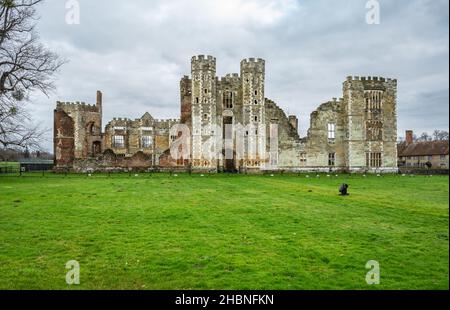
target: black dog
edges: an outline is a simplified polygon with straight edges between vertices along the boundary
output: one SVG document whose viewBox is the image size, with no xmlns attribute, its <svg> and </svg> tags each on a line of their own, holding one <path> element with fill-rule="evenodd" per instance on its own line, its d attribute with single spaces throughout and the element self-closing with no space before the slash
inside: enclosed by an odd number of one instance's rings
<svg viewBox="0 0 450 310">
<path fill-rule="evenodd" d="M 342 184 L 339 190 L 341 196 L 345 196 L 349 195 L 348 191 L 349 185 L 347 184 Z"/>
</svg>

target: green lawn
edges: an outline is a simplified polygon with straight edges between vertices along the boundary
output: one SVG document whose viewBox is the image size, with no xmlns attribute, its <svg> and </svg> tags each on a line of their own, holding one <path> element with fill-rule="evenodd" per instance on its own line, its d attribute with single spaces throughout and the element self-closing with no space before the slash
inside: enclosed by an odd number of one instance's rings
<svg viewBox="0 0 450 310">
<path fill-rule="evenodd" d="M 0 168 L 6 167 L 17 168 L 18 170 L 19 166 L 19 162 L 1 162 L 0 160 Z"/>
<path fill-rule="evenodd" d="M 426 177 L 368 176 L 312 177 L 288 175 L 281 176 L 193 175 L 162 175 L 70 177 L 0 177 L 0 289 L 449 289 L 449 177 L 445 176 Z M 69 287 L 65 282 L 65 263 L 70 260 L 78 260 L 81 266 L 81 285 Z M 381 270 L 381 285 L 367 286 L 365 265 L 370 260 L 379 261 Z M 350 197 L 337 196 L 338 186 L 345 181 L 350 184 Z"/>
</svg>

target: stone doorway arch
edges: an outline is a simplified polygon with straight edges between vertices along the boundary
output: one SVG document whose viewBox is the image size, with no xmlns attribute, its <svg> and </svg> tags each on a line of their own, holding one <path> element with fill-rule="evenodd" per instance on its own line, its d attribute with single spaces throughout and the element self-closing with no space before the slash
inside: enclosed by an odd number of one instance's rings
<svg viewBox="0 0 450 310">
<path fill-rule="evenodd" d="M 100 141 L 94 141 L 92 144 L 92 148 L 91 152 L 93 157 L 95 157 L 101 154 L 102 152 L 102 146 Z"/>
</svg>

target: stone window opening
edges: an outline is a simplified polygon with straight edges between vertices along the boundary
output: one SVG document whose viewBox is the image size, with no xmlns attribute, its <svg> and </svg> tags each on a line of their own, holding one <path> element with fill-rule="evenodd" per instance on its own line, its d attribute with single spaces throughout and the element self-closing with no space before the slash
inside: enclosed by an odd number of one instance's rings
<svg viewBox="0 0 450 310">
<path fill-rule="evenodd" d="M 208 89 L 206 89 L 204 91 L 206 95 L 208 93 Z"/>
<path fill-rule="evenodd" d="M 125 137 L 122 135 L 115 135 L 113 138 L 113 146 L 116 148 L 124 148 L 125 146 Z"/>
<path fill-rule="evenodd" d="M 91 135 L 96 135 L 97 131 L 96 127 L 94 123 L 92 123 L 89 127 L 89 131 Z"/>
<path fill-rule="evenodd" d="M 370 91 L 365 94 L 366 111 L 371 112 L 377 112 L 381 111 L 383 105 L 384 93 L 381 91 Z"/>
<path fill-rule="evenodd" d="M 254 103 L 256 106 L 258 104 L 258 100 L 255 100 Z"/>
<path fill-rule="evenodd" d="M 375 153 L 366 153 L 366 166 L 370 168 L 378 168 L 382 167 L 382 153 L 377 152 Z"/>
<path fill-rule="evenodd" d="M 383 139 L 383 123 L 380 121 L 367 121 L 366 124 L 366 140 L 371 141 L 382 141 Z"/>
<path fill-rule="evenodd" d="M 141 143 L 142 148 L 148 148 L 152 147 L 153 143 L 153 138 L 150 136 L 142 136 Z"/>
<path fill-rule="evenodd" d="M 300 155 L 300 161 L 301 165 L 305 165 L 307 161 L 307 154 L 305 152 L 301 152 Z"/>
<path fill-rule="evenodd" d="M 334 153 L 329 153 L 328 160 L 328 166 L 333 167 L 335 166 L 336 158 L 336 154 Z"/>
<path fill-rule="evenodd" d="M 224 107 L 228 109 L 232 109 L 233 107 L 233 92 L 231 91 L 226 91 L 224 95 L 223 101 Z"/>
<path fill-rule="evenodd" d="M 258 94 L 258 91 L 256 89 L 255 91 L 255 96 L 259 95 Z"/>
<path fill-rule="evenodd" d="M 254 121 L 257 122 L 258 122 L 258 116 L 254 116 Z"/>
<path fill-rule="evenodd" d="M 203 120 L 208 120 L 208 114 L 205 113 L 203 116 Z"/>
<path fill-rule="evenodd" d="M 336 125 L 333 123 L 329 123 L 328 126 L 328 139 L 331 140 L 335 140 L 336 136 Z"/>
<path fill-rule="evenodd" d="M 196 97 L 196 103 L 199 103 L 199 99 L 200 98 Z"/>
</svg>

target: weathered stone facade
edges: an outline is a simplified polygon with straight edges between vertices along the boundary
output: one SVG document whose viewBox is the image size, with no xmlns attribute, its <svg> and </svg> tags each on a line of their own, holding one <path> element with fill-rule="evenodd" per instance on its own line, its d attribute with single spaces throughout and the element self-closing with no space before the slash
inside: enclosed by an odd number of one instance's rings
<svg viewBox="0 0 450 310">
<path fill-rule="evenodd" d="M 334 167 L 339 170 L 352 171 L 350 172 L 361 171 L 391 172 L 397 171 L 395 160 L 397 156 L 396 144 L 397 138 L 397 114 L 396 110 L 397 100 L 397 80 L 375 77 L 348 77 L 343 86 L 344 97 L 339 100 L 335 99 L 322 105 L 311 114 L 311 123 L 305 145 L 306 161 L 306 166 L 310 168 L 315 167 Z"/>
<path fill-rule="evenodd" d="M 68 168 L 78 170 L 141 169 L 170 167 L 198 171 L 232 171 L 259 172 L 267 170 L 312 171 L 387 172 L 397 172 L 397 116 L 396 112 L 397 80 L 374 77 L 348 77 L 343 85 L 343 98 L 332 100 L 321 105 L 311 115 L 311 123 L 306 137 L 300 138 L 298 132 L 298 118 L 292 115 L 288 116 L 273 101 L 265 98 L 265 60 L 252 58 L 242 60 L 240 74 L 232 73 L 220 78 L 216 77 L 216 58 L 201 55 L 191 58 L 191 77 L 185 75 L 180 82 L 181 120 L 156 120 L 148 113 L 136 120 L 115 119 L 108 123 L 103 134 L 101 130 L 102 96 L 98 91 L 96 105 L 58 103 L 55 112 L 55 155 L 57 168 Z M 172 159 L 170 149 L 180 136 L 181 132 L 170 130 L 175 124 L 183 124 L 189 131 L 189 157 Z"/>
</svg>

